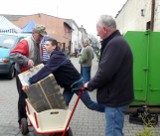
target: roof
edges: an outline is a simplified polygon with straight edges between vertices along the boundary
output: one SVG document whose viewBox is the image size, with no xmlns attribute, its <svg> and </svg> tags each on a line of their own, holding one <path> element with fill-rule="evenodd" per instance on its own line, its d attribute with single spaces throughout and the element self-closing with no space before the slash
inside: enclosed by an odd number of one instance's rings
<svg viewBox="0 0 160 136">
<path fill-rule="evenodd" d="M 118 17 L 121 12 L 128 1 L 129 0 L 126 0 L 126 1 L 123 5 L 122 7 L 118 12 L 115 17 L 116 19 Z"/>
<path fill-rule="evenodd" d="M 12 21 L 18 20 L 20 18 L 24 16 L 25 15 L 14 15 L 4 14 L 0 14 L 0 16 L 3 16 L 9 20 Z"/>
<path fill-rule="evenodd" d="M 28 23 L 24 26 L 21 28 L 23 32 L 30 33 L 32 32 L 32 30 L 36 25 L 36 23 L 35 22 L 31 20 L 32 21 L 28 21 L 30 22 Z"/>
<path fill-rule="evenodd" d="M 4 32 L 17 33 L 23 31 L 21 29 L 16 26 L 11 22 L 4 17 L 5 16 L 0 16 L 0 32 Z"/>
</svg>

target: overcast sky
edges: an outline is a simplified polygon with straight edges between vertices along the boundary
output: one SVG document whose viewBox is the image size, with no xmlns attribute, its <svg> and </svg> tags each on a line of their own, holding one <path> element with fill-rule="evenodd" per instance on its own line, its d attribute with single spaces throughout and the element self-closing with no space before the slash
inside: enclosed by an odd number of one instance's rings
<svg viewBox="0 0 160 136">
<path fill-rule="evenodd" d="M 106 14 L 111 15 L 114 17 L 122 7 L 125 3 L 128 0 L 4 0 L 2 5 L 1 3 L 0 14 L 5 14 L 24 15 L 28 15 L 33 14 L 42 13 L 59 17 L 68 19 L 72 19 L 76 22 L 79 27 L 83 25 L 87 32 L 96 35 L 96 21 L 101 14 Z"/>
</svg>

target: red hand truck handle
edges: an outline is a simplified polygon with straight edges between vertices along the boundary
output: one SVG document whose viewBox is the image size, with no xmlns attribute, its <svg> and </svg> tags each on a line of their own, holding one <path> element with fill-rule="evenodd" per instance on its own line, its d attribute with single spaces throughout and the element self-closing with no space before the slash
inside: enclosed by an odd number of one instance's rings
<svg viewBox="0 0 160 136">
<path fill-rule="evenodd" d="M 63 136 L 65 136 L 65 134 L 69 125 L 71 121 L 71 119 L 78 104 L 79 100 L 86 88 L 82 87 L 84 88 L 81 88 L 81 89 L 78 96 L 76 101 L 71 112 L 70 116 L 64 131 L 62 135 Z"/>
</svg>

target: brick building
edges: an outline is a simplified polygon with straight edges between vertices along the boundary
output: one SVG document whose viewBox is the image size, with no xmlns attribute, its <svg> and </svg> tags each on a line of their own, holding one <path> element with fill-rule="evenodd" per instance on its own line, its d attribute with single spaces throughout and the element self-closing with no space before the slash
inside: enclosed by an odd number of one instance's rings
<svg viewBox="0 0 160 136">
<path fill-rule="evenodd" d="M 46 26 L 46 30 L 48 34 L 48 35 L 52 36 L 57 40 L 65 45 L 65 47 L 66 47 L 70 46 L 72 37 L 72 30 L 71 26 L 67 23 L 66 24 L 65 19 L 56 17 L 54 16 L 49 15 L 40 13 L 36 14 L 28 15 L 2 15 L 4 16 L 13 23 L 20 28 L 21 28 L 27 24 L 28 22 L 32 20 L 33 21 L 37 24 L 44 25 Z"/>
<path fill-rule="evenodd" d="M 0 14 L 1 15 L 5 17 L 14 24 L 20 28 L 24 27 L 24 26 L 30 22 L 34 22 L 36 24 L 46 25 L 47 34 L 53 37 L 60 42 L 63 43 L 63 50 L 67 50 L 71 53 L 73 53 L 76 48 L 82 48 L 82 42 L 84 38 L 88 36 L 88 35 L 85 29 L 83 26 L 79 27 L 78 26 L 74 20 L 70 19 L 66 19 L 53 16 L 41 13 L 37 13 L 39 14 L 25 15 L 14 15 L 4 14 Z"/>
</svg>

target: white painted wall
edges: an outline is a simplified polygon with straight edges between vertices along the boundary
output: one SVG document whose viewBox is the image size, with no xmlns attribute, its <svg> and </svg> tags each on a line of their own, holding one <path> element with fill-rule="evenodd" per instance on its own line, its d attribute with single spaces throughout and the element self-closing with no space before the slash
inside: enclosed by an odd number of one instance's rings
<svg viewBox="0 0 160 136">
<path fill-rule="evenodd" d="M 160 31 L 160 0 L 156 0 L 155 8 L 155 12 L 154 23 L 154 31 Z"/>
<path fill-rule="evenodd" d="M 72 41 L 71 52 L 73 53 L 76 47 L 77 48 L 78 48 L 79 38 L 79 30 L 74 24 L 73 22 L 72 24 L 72 28 L 74 29 L 72 33 L 72 39 L 71 43 Z"/>
<path fill-rule="evenodd" d="M 117 17 L 116 16 L 117 27 L 120 31 L 123 35 L 124 34 L 128 31 L 145 31 L 146 29 L 146 23 L 151 20 L 151 4 L 152 0 L 128 0 L 122 9 Z M 155 29 L 157 29 L 159 24 L 159 28 L 160 26 L 160 21 L 158 21 L 160 17 L 159 17 L 158 18 L 156 14 L 155 20 L 157 20 L 157 22 L 155 24 Z M 141 12 L 142 8 L 144 11 L 144 16 L 141 16 Z M 160 12 L 160 6 L 158 6 L 157 9 L 157 13 Z M 159 2 L 160 4 L 160 0 L 156 0 L 157 5 Z M 159 15 L 160 16 L 160 14 L 157 15 Z"/>
<path fill-rule="evenodd" d="M 80 45 L 81 45 L 82 39 L 82 33 L 79 29 L 79 28 L 74 20 L 69 20 L 71 26 L 73 30 L 72 32 L 71 47 L 71 53 L 75 53 L 74 52 L 77 47 L 78 49 Z"/>
</svg>

